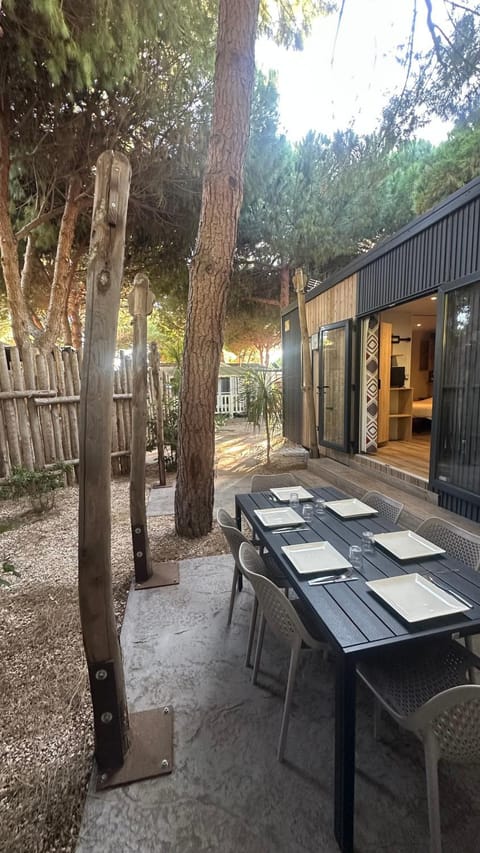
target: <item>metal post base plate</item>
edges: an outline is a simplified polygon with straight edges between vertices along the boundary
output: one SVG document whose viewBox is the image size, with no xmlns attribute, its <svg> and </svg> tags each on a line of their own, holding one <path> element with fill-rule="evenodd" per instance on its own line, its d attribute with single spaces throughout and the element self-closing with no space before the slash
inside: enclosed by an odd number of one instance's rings
<svg viewBox="0 0 480 853">
<path fill-rule="evenodd" d="M 141 583 L 135 583 L 135 590 L 147 589 L 169 585 L 174 585 L 179 583 L 179 563 L 175 561 L 169 562 L 159 562 L 151 559 L 152 574 L 147 580 Z"/>
<path fill-rule="evenodd" d="M 119 769 L 110 773 L 98 773 L 96 783 L 96 790 L 98 791 L 170 773 L 173 768 L 173 706 L 164 706 L 162 708 L 129 714 L 129 746 L 123 766 Z"/>
</svg>

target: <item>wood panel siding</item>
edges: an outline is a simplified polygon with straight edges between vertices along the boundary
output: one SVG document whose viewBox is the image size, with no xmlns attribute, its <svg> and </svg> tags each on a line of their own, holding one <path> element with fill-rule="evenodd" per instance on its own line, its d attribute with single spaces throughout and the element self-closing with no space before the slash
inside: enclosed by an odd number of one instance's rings
<svg viewBox="0 0 480 853">
<path fill-rule="evenodd" d="M 352 318 L 356 315 L 357 293 L 357 274 L 353 274 L 327 290 L 318 294 L 313 298 L 306 298 L 306 310 L 308 330 L 310 335 L 316 332 L 321 326 Z"/>
</svg>

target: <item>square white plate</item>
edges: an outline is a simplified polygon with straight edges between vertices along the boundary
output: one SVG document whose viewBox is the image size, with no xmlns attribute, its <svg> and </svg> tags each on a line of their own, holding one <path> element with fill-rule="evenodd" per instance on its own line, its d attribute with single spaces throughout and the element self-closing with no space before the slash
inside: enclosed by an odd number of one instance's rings
<svg viewBox="0 0 480 853">
<path fill-rule="evenodd" d="M 357 499 L 347 499 L 343 500 L 331 501 L 325 503 L 325 506 L 342 518 L 346 519 L 373 516 L 378 514 L 378 511 Z"/>
<path fill-rule="evenodd" d="M 301 486 L 292 486 L 275 488 L 270 489 L 270 492 L 280 501 L 288 501 L 292 492 L 297 493 L 300 501 L 311 500 L 314 496 Z"/>
<path fill-rule="evenodd" d="M 389 533 L 377 534 L 374 537 L 375 542 L 380 545 L 400 560 L 418 560 L 445 554 L 445 550 L 430 542 L 414 532 L 410 530 L 402 530 Z"/>
<path fill-rule="evenodd" d="M 313 574 L 343 570 L 351 567 L 351 563 L 345 558 L 327 541 L 314 542 L 292 545 L 282 546 L 282 550 L 287 556 L 300 574 Z"/>
<path fill-rule="evenodd" d="M 463 612 L 471 608 L 466 604 L 417 573 L 413 573 L 400 576 L 365 582 L 368 587 L 409 623 Z"/>
<path fill-rule="evenodd" d="M 299 525 L 304 523 L 304 519 L 290 507 L 278 507 L 259 510 L 253 510 L 263 525 L 268 528 Z"/>
</svg>

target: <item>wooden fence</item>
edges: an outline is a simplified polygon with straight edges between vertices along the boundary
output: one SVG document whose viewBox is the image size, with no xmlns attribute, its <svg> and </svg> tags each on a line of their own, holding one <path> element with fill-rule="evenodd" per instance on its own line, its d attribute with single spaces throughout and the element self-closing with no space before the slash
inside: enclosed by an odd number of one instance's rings
<svg viewBox="0 0 480 853">
<path fill-rule="evenodd" d="M 0 344 L 0 477 L 8 477 L 14 465 L 39 470 L 59 462 L 69 463 L 72 467 L 67 474 L 67 480 L 70 484 L 75 481 L 79 459 L 79 435 L 78 426 L 80 391 L 81 353 L 70 349 L 56 349 L 47 355 L 28 348 L 21 357 L 18 349 Z M 111 454 L 113 475 L 129 473 L 131 437 L 132 358 L 121 351 L 115 367 Z M 154 404 L 150 398 L 149 409 Z M 153 386 L 149 380 L 149 389 Z"/>
</svg>

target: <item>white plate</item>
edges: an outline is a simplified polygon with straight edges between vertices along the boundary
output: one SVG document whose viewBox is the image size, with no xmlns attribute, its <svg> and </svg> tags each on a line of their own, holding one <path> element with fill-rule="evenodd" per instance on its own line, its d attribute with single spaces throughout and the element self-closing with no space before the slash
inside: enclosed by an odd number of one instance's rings
<svg viewBox="0 0 480 853">
<path fill-rule="evenodd" d="M 400 576 L 365 582 L 368 587 L 409 623 L 423 621 L 429 619 L 463 612 L 471 608 L 466 604 L 417 573 L 413 573 Z"/>
<path fill-rule="evenodd" d="M 268 528 L 288 526 L 293 526 L 304 523 L 304 519 L 290 507 L 279 507 L 277 508 L 271 508 L 260 510 L 254 510 L 254 512 L 258 517 L 263 525 Z"/>
<path fill-rule="evenodd" d="M 287 501 L 290 499 L 290 495 L 294 492 L 297 494 L 300 501 L 311 500 L 313 495 L 301 486 L 293 486 L 288 487 L 273 488 L 269 491 L 280 501 Z"/>
<path fill-rule="evenodd" d="M 351 568 L 351 564 L 327 541 L 314 542 L 292 545 L 282 546 L 282 550 L 287 556 L 300 574 L 313 574 L 336 571 Z"/>
<path fill-rule="evenodd" d="M 343 500 L 331 501 L 325 503 L 325 506 L 342 518 L 348 519 L 372 516 L 378 514 L 378 511 L 357 499 L 347 499 Z"/>
<path fill-rule="evenodd" d="M 430 542 L 414 532 L 409 530 L 379 534 L 374 535 L 374 541 L 380 545 L 400 560 L 413 560 L 426 558 L 445 554 L 445 550 Z"/>
</svg>

